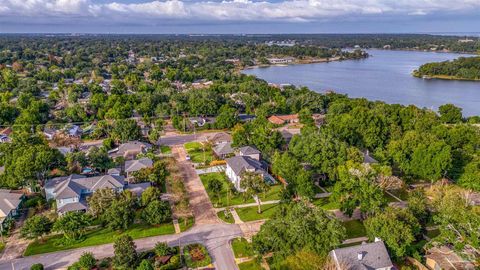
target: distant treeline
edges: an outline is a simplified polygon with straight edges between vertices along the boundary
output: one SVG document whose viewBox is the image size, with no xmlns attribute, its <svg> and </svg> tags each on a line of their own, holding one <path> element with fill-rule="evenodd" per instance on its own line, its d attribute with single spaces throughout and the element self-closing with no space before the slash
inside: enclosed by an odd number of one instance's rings
<svg viewBox="0 0 480 270">
<path fill-rule="evenodd" d="M 480 80 L 480 57 L 460 57 L 460 58 L 450 61 L 427 63 L 423 65 L 417 70 L 414 73 L 415 76 L 420 77 L 426 76 L 438 78 L 449 79 L 472 80 Z"/>
</svg>

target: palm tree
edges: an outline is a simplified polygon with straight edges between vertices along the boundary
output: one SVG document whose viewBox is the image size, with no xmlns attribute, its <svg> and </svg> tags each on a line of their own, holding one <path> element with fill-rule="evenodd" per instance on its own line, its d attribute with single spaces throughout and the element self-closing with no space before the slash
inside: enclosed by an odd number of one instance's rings
<svg viewBox="0 0 480 270">
<path fill-rule="evenodd" d="M 261 208 L 261 203 L 260 199 L 259 194 L 264 193 L 268 191 L 270 187 L 265 181 L 262 175 L 254 172 L 245 172 L 242 176 L 240 184 L 240 186 L 244 191 L 243 193 L 246 198 L 248 198 L 252 196 L 257 196 L 258 212 L 260 215 L 262 211 Z"/>
</svg>

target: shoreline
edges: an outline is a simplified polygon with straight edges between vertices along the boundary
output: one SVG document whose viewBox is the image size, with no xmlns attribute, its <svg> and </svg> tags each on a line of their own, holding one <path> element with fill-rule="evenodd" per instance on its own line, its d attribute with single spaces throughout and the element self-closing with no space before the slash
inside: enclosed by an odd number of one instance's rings
<svg viewBox="0 0 480 270">
<path fill-rule="evenodd" d="M 239 68 L 239 71 L 251 69 L 263 68 L 274 67 L 285 67 L 293 65 L 303 65 L 308 64 L 325 63 L 341 61 L 352 60 L 359 60 L 368 58 L 369 57 L 361 58 L 349 58 L 334 57 L 330 58 L 326 58 L 304 59 L 297 59 L 293 62 L 292 63 L 280 64 L 264 64 L 251 66 L 247 66 L 243 68 Z"/>
<path fill-rule="evenodd" d="M 476 82 L 480 82 L 480 79 L 470 79 L 462 78 L 454 76 L 442 75 L 424 75 L 412 73 L 412 76 L 416 78 L 430 80 L 434 79 L 438 80 L 455 81 L 461 81 Z"/>
</svg>

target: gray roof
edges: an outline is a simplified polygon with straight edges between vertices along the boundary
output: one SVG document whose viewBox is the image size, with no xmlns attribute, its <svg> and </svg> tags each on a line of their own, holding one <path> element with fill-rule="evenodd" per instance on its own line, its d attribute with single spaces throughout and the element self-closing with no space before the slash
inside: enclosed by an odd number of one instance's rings
<svg viewBox="0 0 480 270">
<path fill-rule="evenodd" d="M 266 173 L 266 172 L 261 162 L 248 156 L 236 156 L 226 159 L 226 162 L 229 167 L 233 170 L 236 175 L 241 175 L 243 172 L 248 171 L 264 173 Z"/>
<path fill-rule="evenodd" d="M 120 145 L 117 149 L 110 151 L 112 153 L 111 156 L 114 157 L 123 156 L 131 154 L 138 154 L 142 152 L 152 148 L 152 145 L 150 144 L 138 141 L 131 141 Z"/>
<path fill-rule="evenodd" d="M 63 213 L 74 211 L 78 211 L 87 210 L 87 205 L 85 201 L 78 201 L 80 202 L 75 202 L 66 204 L 61 207 L 57 210 L 58 212 Z"/>
<path fill-rule="evenodd" d="M 391 261 L 388 253 L 383 241 L 377 241 L 372 243 L 364 243 L 360 245 L 336 249 L 331 252 L 331 255 L 336 263 L 340 263 L 347 267 L 351 270 L 369 270 L 382 268 L 393 267 L 393 265 Z M 363 254 L 361 260 L 359 258 L 359 254 Z"/>
<path fill-rule="evenodd" d="M 261 152 L 259 150 L 252 146 L 244 146 L 239 149 L 240 154 L 243 155 L 249 155 L 260 154 Z"/>
<path fill-rule="evenodd" d="M 111 175 L 114 174 L 119 174 L 121 173 L 121 169 L 119 168 L 110 168 L 107 172 L 107 174 Z"/>
<path fill-rule="evenodd" d="M 209 139 L 214 143 L 232 142 L 232 139 L 231 135 L 225 132 L 221 132 L 217 133 Z"/>
<path fill-rule="evenodd" d="M 153 161 L 149 158 L 141 158 L 143 159 L 135 160 L 129 160 L 125 162 L 125 172 L 133 172 L 138 171 L 145 168 L 151 168 L 153 165 Z"/>
<path fill-rule="evenodd" d="M 363 152 L 364 159 L 364 163 L 368 164 L 377 163 L 379 162 L 376 160 L 371 156 L 370 157 L 368 150 L 367 152 Z"/>
<path fill-rule="evenodd" d="M 137 195 L 137 197 L 141 197 L 141 195 L 147 188 L 151 186 L 151 183 L 149 182 L 142 182 L 144 183 L 131 184 L 127 184 L 129 185 L 125 188 L 133 193 Z"/>
<path fill-rule="evenodd" d="M 18 207 L 21 202 L 21 196 L 22 198 L 23 194 L 16 193 L 13 193 L 9 190 L 2 190 L 4 189 L 0 190 L 0 217 L 4 217 L 8 216 L 10 212 Z"/>
<path fill-rule="evenodd" d="M 105 175 L 92 177 L 87 177 L 80 175 L 71 175 L 67 177 L 63 177 L 55 178 L 46 183 L 45 188 L 54 188 L 54 191 L 53 191 L 55 199 L 63 199 L 68 198 L 77 197 L 81 196 L 83 190 L 88 190 L 91 192 L 104 188 L 120 188 L 124 186 L 124 177 L 122 176 Z"/>
<path fill-rule="evenodd" d="M 231 154 L 234 153 L 234 149 L 232 147 L 232 143 L 230 142 L 224 142 L 217 145 L 213 148 L 214 153 L 218 156 Z"/>
</svg>

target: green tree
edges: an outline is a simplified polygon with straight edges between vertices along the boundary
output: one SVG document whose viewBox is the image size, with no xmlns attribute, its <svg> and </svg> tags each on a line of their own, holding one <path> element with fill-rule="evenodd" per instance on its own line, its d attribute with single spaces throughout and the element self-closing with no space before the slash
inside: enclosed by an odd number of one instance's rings
<svg viewBox="0 0 480 270">
<path fill-rule="evenodd" d="M 477 158 L 470 162 L 464 167 L 463 172 L 460 176 L 458 180 L 458 184 L 463 187 L 472 190 L 476 191 L 480 191 L 480 159 Z"/>
<path fill-rule="evenodd" d="M 297 197 L 300 196 L 306 198 L 312 198 L 315 194 L 315 189 L 311 173 L 310 171 L 306 171 L 297 159 L 293 155 L 288 152 L 284 152 L 283 154 L 276 152 L 273 157 L 273 162 L 272 169 L 275 174 L 283 178 L 288 184 L 287 189 Z"/>
<path fill-rule="evenodd" d="M 146 222 L 152 225 L 158 225 L 164 223 L 171 218 L 171 211 L 169 203 L 167 202 L 162 201 L 158 200 L 153 200 L 155 201 L 150 202 L 147 206 L 143 211 L 142 213 L 142 217 L 145 221 Z"/>
<path fill-rule="evenodd" d="M 88 212 L 97 218 L 103 215 L 107 209 L 111 206 L 112 202 L 117 199 L 117 192 L 110 188 L 101 188 L 103 189 L 96 190 L 92 195 L 87 198 L 88 205 L 89 207 Z"/>
<path fill-rule="evenodd" d="M 155 246 L 154 251 L 155 249 L 155 254 L 158 256 L 164 256 L 172 254 L 172 248 L 170 248 L 166 242 L 158 242 Z"/>
<path fill-rule="evenodd" d="M 339 167 L 339 179 L 335 184 L 330 200 L 333 202 L 338 202 L 340 205 L 340 210 L 349 216 L 353 215 L 354 210 L 358 207 L 363 216 L 367 215 L 371 215 L 381 210 L 386 204 L 382 189 L 376 184 L 377 174 L 374 170 L 368 167 L 365 167 L 359 164 L 347 163 L 347 165 L 343 165 Z"/>
<path fill-rule="evenodd" d="M 114 230 L 126 230 L 134 222 L 135 214 L 135 200 L 136 200 L 134 196 L 129 190 L 125 190 L 113 201 L 102 216 L 102 218 L 108 225 L 108 227 Z"/>
<path fill-rule="evenodd" d="M 122 235 L 115 240 L 114 245 L 114 253 L 113 264 L 116 269 L 124 269 L 126 270 L 135 268 L 138 262 L 138 257 L 135 244 L 131 236 L 127 235 Z"/>
<path fill-rule="evenodd" d="M 48 218 L 42 215 L 36 215 L 31 217 L 26 220 L 21 228 L 21 233 L 22 237 L 30 239 L 35 239 L 49 233 L 51 228 L 52 223 L 51 222 Z"/>
<path fill-rule="evenodd" d="M 305 250 L 313 252 L 322 257 L 327 256 L 328 252 L 340 245 L 345 237 L 345 230 L 338 220 L 334 218 L 326 211 L 319 208 L 308 206 L 304 201 L 290 203 L 287 205 L 280 205 L 280 209 L 276 212 L 272 218 L 265 222 L 257 235 L 253 236 L 253 246 L 255 250 L 261 254 L 266 254 L 272 252 L 277 256 L 284 258 L 301 250 Z"/>
<path fill-rule="evenodd" d="M 238 114 L 235 109 L 227 105 L 223 105 L 220 109 L 218 115 L 217 115 L 215 124 L 217 128 L 222 129 L 227 128 L 231 128 L 237 124 L 238 120 Z"/>
<path fill-rule="evenodd" d="M 154 268 L 153 266 L 150 262 L 150 261 L 143 259 L 145 260 L 142 260 L 140 264 L 136 269 L 137 270 L 154 270 Z"/>
<path fill-rule="evenodd" d="M 452 124 L 459 123 L 461 122 L 463 117 L 462 114 L 462 109 L 452 104 L 444 104 L 446 105 L 442 105 L 439 107 L 440 119 L 443 123 Z"/>
<path fill-rule="evenodd" d="M 156 187 L 151 186 L 151 187 L 146 188 L 145 190 L 141 195 L 141 205 L 145 207 L 146 206 L 153 201 L 159 200 L 161 195 L 161 190 Z"/>
<path fill-rule="evenodd" d="M 107 171 L 112 165 L 112 161 L 109 156 L 107 150 L 102 147 L 103 148 L 92 147 L 89 152 L 87 157 L 90 164 L 93 168 L 103 172 Z"/>
<path fill-rule="evenodd" d="M 384 212 L 378 213 L 374 216 L 368 218 L 364 223 L 368 236 L 372 240 L 376 237 L 382 238 L 388 250 L 390 255 L 397 259 L 400 259 L 407 255 L 406 253 L 408 249 L 415 241 L 415 236 L 419 234 L 421 227 L 417 220 L 413 215 L 413 214 L 406 209 L 387 207 Z"/>
<path fill-rule="evenodd" d="M 39 263 L 35 263 L 37 264 L 33 264 L 30 268 L 30 270 L 44 270 L 44 268 L 43 264 Z"/>
<path fill-rule="evenodd" d="M 240 183 L 240 187 L 244 190 L 243 193 L 245 200 L 253 196 L 257 197 L 258 213 L 262 213 L 261 206 L 261 202 L 259 196 L 260 194 L 265 193 L 269 190 L 270 186 L 266 182 L 263 175 L 253 172 L 249 172 L 247 171 L 242 174 Z"/>
<path fill-rule="evenodd" d="M 65 239 L 70 240 L 77 240 L 83 237 L 86 229 L 92 222 L 91 216 L 82 212 L 68 212 L 57 219 L 53 226 L 53 231 L 59 232 L 63 233 Z"/>
<path fill-rule="evenodd" d="M 408 208 L 409 210 L 417 219 L 424 226 L 427 222 L 430 214 L 428 206 L 428 200 L 425 194 L 422 190 L 413 190 L 409 195 L 407 200 L 408 204 Z"/>
<path fill-rule="evenodd" d="M 137 124 L 137 122 L 133 119 L 124 119 L 120 120 L 115 120 L 114 124 L 110 133 L 110 137 L 116 141 L 117 142 L 124 143 L 128 141 L 137 140 L 141 138 L 141 133 L 140 128 Z"/>
<path fill-rule="evenodd" d="M 217 200 L 217 204 L 220 198 L 220 194 L 223 189 L 223 182 L 217 179 L 212 179 L 208 181 L 207 188 L 210 191 L 214 194 L 215 198 Z"/>
<path fill-rule="evenodd" d="M 82 270 L 89 270 L 95 267 L 96 265 L 96 260 L 92 252 L 84 252 L 79 259 L 78 264 Z"/>
</svg>

